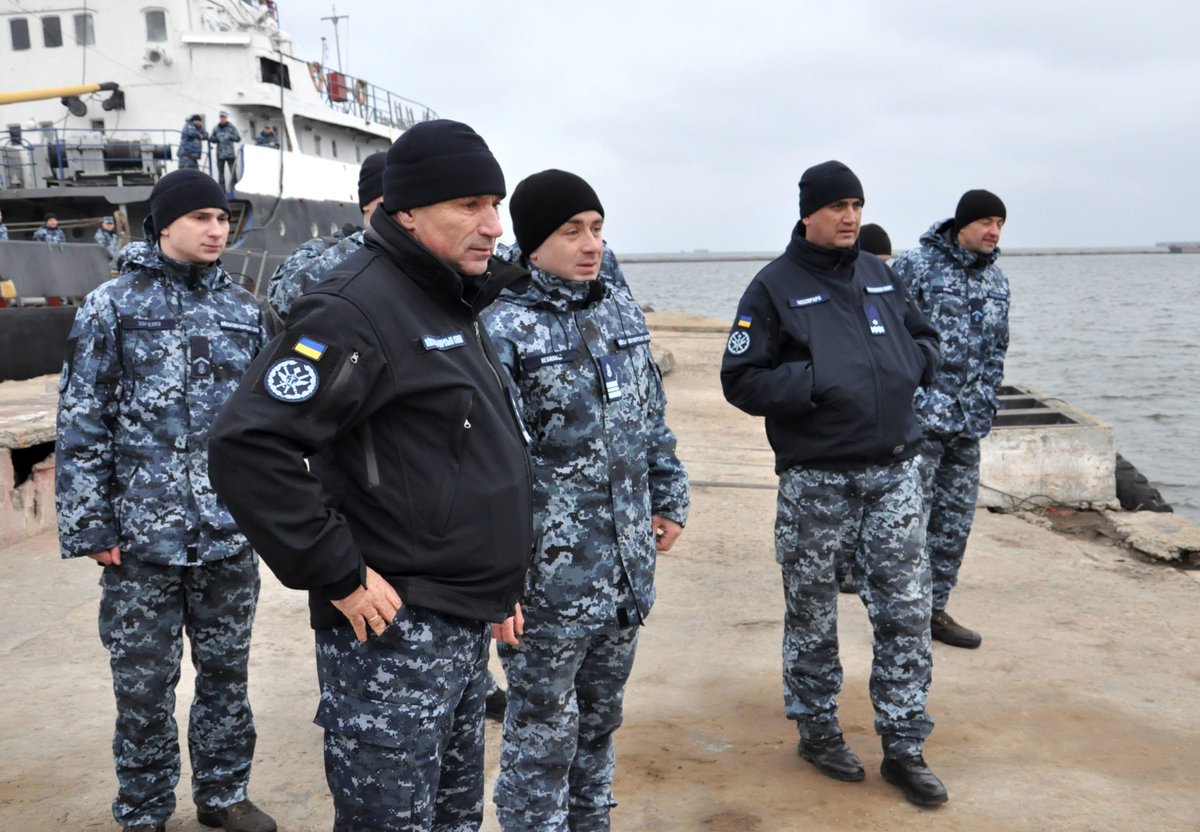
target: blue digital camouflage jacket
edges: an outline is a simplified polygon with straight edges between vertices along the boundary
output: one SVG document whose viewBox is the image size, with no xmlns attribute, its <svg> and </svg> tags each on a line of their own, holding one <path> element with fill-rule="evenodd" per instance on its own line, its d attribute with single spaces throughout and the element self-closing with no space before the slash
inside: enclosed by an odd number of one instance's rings
<svg viewBox="0 0 1200 832">
<path fill-rule="evenodd" d="M 203 152 L 202 141 L 208 138 L 207 133 L 201 128 L 189 121 L 185 123 L 181 131 L 181 140 L 176 154 L 181 157 L 199 160 Z"/>
<path fill-rule="evenodd" d="M 597 282 L 565 281 L 533 267 L 531 285 L 520 295 L 507 290 L 483 315 L 498 354 L 520 389 L 523 418 L 532 437 L 531 455 L 534 471 L 534 513 L 541 537 L 540 548 L 526 577 L 522 602 L 528 635 L 572 637 L 616 631 L 621 626 L 641 623 L 654 603 L 655 543 L 651 526 L 652 513 L 684 523 L 690 503 L 687 475 L 675 452 L 675 438 L 664 420 L 665 400 L 660 374 L 650 352 L 650 337 L 643 314 L 622 280 L 614 290 L 612 272 L 604 267 Z M 502 252 L 509 259 L 518 260 L 516 248 Z M 606 251 L 605 265 L 615 266 L 616 260 Z"/>
<path fill-rule="evenodd" d="M 224 125 L 218 123 L 210 132 L 210 143 L 217 144 L 217 159 L 236 159 L 237 151 L 236 144 L 242 140 L 240 134 L 233 122 L 228 122 Z"/>
<path fill-rule="evenodd" d="M 209 483 L 207 441 L 210 424 L 268 338 L 262 312 L 251 294 L 235 285 L 220 265 L 191 266 L 166 258 L 157 247 L 127 249 L 122 274 L 90 292 L 75 316 L 59 386 L 56 487 L 61 552 L 64 558 L 85 556 L 119 545 L 123 556 L 161 564 L 178 565 L 224 559 L 242 553 L 248 545 Z"/>
<path fill-rule="evenodd" d="M 279 316 L 286 319 L 292 305 L 299 296 L 310 289 L 331 269 L 364 246 L 364 233 L 361 229 L 329 246 L 325 238 L 314 238 L 303 243 L 282 262 L 270 279 L 267 292 L 269 303 Z"/>
<path fill-rule="evenodd" d="M 39 241 L 59 243 L 66 243 L 65 231 L 61 228 L 55 228 L 53 229 L 43 226 L 35 230 L 33 237 L 33 241 Z"/>
<path fill-rule="evenodd" d="M 939 332 L 943 362 L 933 385 L 918 390 L 914 400 L 919 421 L 925 434 L 979 438 L 988 434 L 998 406 L 997 392 L 1002 383 L 1004 363 L 1009 342 L 1010 293 L 1008 281 L 996 264 L 1000 249 L 982 257 L 961 247 L 954 236 L 951 218 L 934 224 L 921 236 L 919 247 L 905 252 L 890 264 L 916 304 Z"/>
</svg>

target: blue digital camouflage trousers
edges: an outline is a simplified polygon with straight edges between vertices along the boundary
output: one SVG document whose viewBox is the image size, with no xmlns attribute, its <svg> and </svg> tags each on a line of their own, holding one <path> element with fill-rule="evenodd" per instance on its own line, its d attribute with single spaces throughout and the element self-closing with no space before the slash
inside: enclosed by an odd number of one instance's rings
<svg viewBox="0 0 1200 832">
<path fill-rule="evenodd" d="M 143 562 L 126 553 L 120 566 L 105 566 L 100 581 L 102 591 L 99 614 L 100 638 L 110 654 L 117 714 L 113 751 L 119 790 L 111 810 L 120 825 L 163 824 L 176 808 L 174 790 L 180 775 L 180 749 L 174 712 L 183 650 L 182 635 L 186 629 L 196 675 L 194 696 L 189 718 L 187 742 L 192 769 L 192 795 L 197 806 L 211 811 L 245 800 L 256 738 L 247 690 L 250 638 L 260 583 L 257 556 L 249 549 L 243 555 L 193 566 L 166 566 Z"/>
<path fill-rule="evenodd" d="M 505 716 L 500 769 L 493 796 L 503 832 L 597 832 L 610 829 L 609 814 L 615 803 L 611 788 L 615 764 L 613 735 L 622 723 L 624 689 L 634 661 L 639 627 L 631 626 L 613 633 L 575 638 L 523 638 L 517 646 L 497 645 L 508 683 L 508 704 Z"/>
<path fill-rule="evenodd" d="M 875 730 L 882 738 L 885 757 L 915 756 L 934 726 L 925 709 L 931 677 L 930 607 L 930 575 L 924 552 L 922 499 L 917 459 L 847 472 L 792 468 L 780 476 L 776 524 L 776 558 L 781 565 L 786 603 L 783 661 L 784 700 L 787 717 L 796 721 L 800 734 L 813 741 L 840 735 L 836 697 L 842 686 L 843 672 L 838 653 L 836 563 L 845 551 L 852 553 L 859 595 L 866 608 L 874 632 L 874 655 L 869 690 L 875 710 Z"/>
<path fill-rule="evenodd" d="M 490 629 L 486 624 L 404 604 L 380 637 L 371 634 L 366 642 L 358 642 L 349 623 L 316 632 L 316 663 L 322 693 L 315 722 L 324 729 L 326 776 L 335 807 L 334 832 L 357 832 L 361 830 L 437 830 L 441 832 L 474 832 L 482 822 L 485 682 Z"/>
<path fill-rule="evenodd" d="M 942 438 L 926 435 L 920 445 L 921 474 L 926 514 L 926 549 L 932 575 L 932 609 L 945 610 L 951 591 L 956 584 L 974 518 L 979 484 L 980 440 L 962 437 Z"/>
</svg>

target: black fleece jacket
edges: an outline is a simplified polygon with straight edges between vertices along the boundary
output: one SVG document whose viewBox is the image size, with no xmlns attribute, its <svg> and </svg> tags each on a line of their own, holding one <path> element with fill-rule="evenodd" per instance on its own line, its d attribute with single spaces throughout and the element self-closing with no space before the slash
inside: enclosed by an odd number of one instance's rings
<svg viewBox="0 0 1200 832">
<path fill-rule="evenodd" d="M 529 277 L 522 268 L 494 259 L 485 278 L 467 280 L 436 258 L 382 211 L 376 211 L 364 247 L 329 272 L 320 284 L 294 302 L 285 331 L 260 354 L 216 421 L 210 436 L 210 473 L 213 484 L 250 542 L 285 586 L 310 590 L 311 623 L 317 629 L 346 621 L 328 601 L 351 594 L 370 565 L 395 587 L 404 602 L 471 619 L 496 622 L 511 614 L 532 555 L 531 479 L 528 452 L 509 380 L 476 316 L 504 286 Z"/>
<path fill-rule="evenodd" d="M 855 469 L 912 457 L 920 432 L 914 415 L 913 395 L 921 379 L 931 379 L 940 363 L 937 333 L 907 297 L 892 271 L 875 256 L 858 257 L 858 249 L 825 249 L 806 241 L 799 224 L 785 253 L 761 270 L 748 286 L 740 302 L 722 363 L 721 378 L 726 400 L 748 413 L 765 416 L 767 435 L 776 456 L 777 473 L 796 465 L 822 469 Z"/>
</svg>

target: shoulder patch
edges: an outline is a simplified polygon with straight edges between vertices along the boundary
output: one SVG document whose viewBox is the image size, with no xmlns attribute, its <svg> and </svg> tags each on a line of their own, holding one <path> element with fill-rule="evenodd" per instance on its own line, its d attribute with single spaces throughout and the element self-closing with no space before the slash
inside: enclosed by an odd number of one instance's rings
<svg viewBox="0 0 1200 832">
<path fill-rule="evenodd" d="M 264 378 L 264 388 L 274 398 L 289 403 L 298 403 L 306 401 L 314 396 L 319 386 L 319 375 L 315 366 L 307 361 L 290 357 L 276 361 L 267 371 Z"/>
<path fill-rule="evenodd" d="M 728 340 L 727 347 L 729 353 L 735 355 L 740 355 L 746 352 L 749 348 L 751 341 L 749 332 L 739 329 L 731 333 Z"/>
</svg>

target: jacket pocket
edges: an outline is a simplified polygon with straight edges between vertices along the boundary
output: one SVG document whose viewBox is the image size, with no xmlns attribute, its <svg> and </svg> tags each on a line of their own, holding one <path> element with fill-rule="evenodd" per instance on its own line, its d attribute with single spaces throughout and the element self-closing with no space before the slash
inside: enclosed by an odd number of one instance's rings
<svg viewBox="0 0 1200 832">
<path fill-rule="evenodd" d="M 455 419 L 451 424 L 450 440 L 447 449 L 449 453 L 440 483 L 434 508 L 432 530 L 435 536 L 443 537 L 449 526 L 459 485 L 463 456 L 473 428 L 471 419 L 474 396 L 473 391 L 463 391 L 459 396 L 453 411 Z"/>
</svg>

